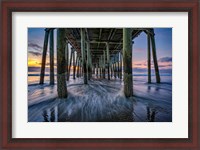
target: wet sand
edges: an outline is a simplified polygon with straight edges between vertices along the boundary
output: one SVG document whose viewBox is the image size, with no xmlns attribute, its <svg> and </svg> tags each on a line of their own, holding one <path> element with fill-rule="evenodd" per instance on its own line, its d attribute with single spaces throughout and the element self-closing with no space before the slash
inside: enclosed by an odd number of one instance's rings
<svg viewBox="0 0 200 150">
<path fill-rule="evenodd" d="M 131 98 L 125 98 L 123 91 L 123 81 L 119 79 L 114 79 L 114 78 L 109 81 L 106 79 L 92 79 L 88 83 L 88 85 L 83 85 L 83 78 L 72 79 L 67 83 L 68 97 L 65 99 L 57 99 L 57 89 L 56 85 L 51 86 L 47 83 L 43 84 L 45 85 L 32 84 L 28 86 L 28 121 L 31 122 L 172 122 L 172 90 L 171 77 L 162 77 L 163 82 L 159 84 L 154 83 L 150 84 L 146 83 L 146 76 L 139 76 L 134 78 L 133 82 L 134 92 L 134 96 Z"/>
</svg>

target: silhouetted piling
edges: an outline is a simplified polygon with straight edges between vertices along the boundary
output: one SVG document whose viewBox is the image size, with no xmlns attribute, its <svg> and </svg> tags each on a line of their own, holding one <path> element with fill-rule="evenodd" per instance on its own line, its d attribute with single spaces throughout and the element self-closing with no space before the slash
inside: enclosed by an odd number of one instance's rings
<svg viewBox="0 0 200 150">
<path fill-rule="evenodd" d="M 43 47 L 42 62 L 40 76 L 40 84 L 43 84 L 44 82 L 44 75 L 45 71 L 46 59 L 47 49 L 48 43 L 49 33 L 49 29 L 45 29 L 45 35 Z"/>
<path fill-rule="evenodd" d="M 75 79 L 75 75 L 76 67 L 76 63 L 75 56 L 75 52 L 73 52 L 73 79 Z M 76 59 L 77 59 L 77 58 L 76 57 Z"/>
<path fill-rule="evenodd" d="M 69 81 L 71 69 L 72 60 L 73 54 L 73 49 L 71 49 L 70 59 L 69 63 L 68 72 L 67 81 Z"/>
<path fill-rule="evenodd" d="M 54 29 L 51 29 L 50 32 L 50 85 L 54 85 Z"/>
<path fill-rule="evenodd" d="M 110 66 L 111 70 L 110 68 L 111 72 L 111 79 L 113 75 L 113 64 L 111 62 L 111 68 Z"/>
<path fill-rule="evenodd" d="M 59 98 L 63 98 L 67 97 L 67 89 L 65 75 L 65 69 L 66 65 L 65 54 L 65 29 L 61 28 L 57 29 L 57 88 L 58 96 Z"/>
<path fill-rule="evenodd" d="M 122 79 L 122 55 L 120 51 L 120 79 Z"/>
<path fill-rule="evenodd" d="M 96 76 L 98 79 L 98 71 L 99 69 L 98 64 L 97 62 L 96 71 Z"/>
<path fill-rule="evenodd" d="M 68 60 L 69 55 L 68 42 L 67 40 L 65 47 L 65 52 L 66 66 L 66 70 L 65 68 L 66 76 L 66 80 L 69 81 L 68 75 L 69 73 L 69 68 L 68 70 L 69 64 L 69 58 Z"/>
<path fill-rule="evenodd" d="M 85 29 L 81 28 L 81 45 L 82 59 L 83 70 L 84 84 L 87 84 L 88 83 L 87 78 L 87 71 L 86 60 L 86 56 L 85 52 L 86 54 L 85 50 L 86 52 L 85 47 Z"/>
<path fill-rule="evenodd" d="M 91 43 L 87 42 L 87 76 L 89 81 L 91 77 L 91 64 L 90 61 L 91 63 L 90 59 L 91 55 L 90 54 L 90 44 Z"/>
<path fill-rule="evenodd" d="M 105 51 L 103 51 L 103 77 L 105 80 Z"/>
<path fill-rule="evenodd" d="M 108 75 L 108 80 L 110 80 L 110 56 L 109 47 L 109 43 L 106 43 L 106 47 L 107 57 L 107 61 Z"/>
<path fill-rule="evenodd" d="M 157 58 L 156 52 L 155 39 L 154 34 L 155 36 L 154 31 L 154 29 L 152 29 L 152 34 L 154 35 L 151 35 L 152 49 L 153 58 L 154 62 L 154 66 L 155 70 L 156 78 L 157 83 L 160 83 L 160 76 L 158 67 Z"/>
<path fill-rule="evenodd" d="M 119 79 L 120 77 L 120 66 L 119 53 L 118 54 L 117 59 L 118 57 L 117 62 L 117 67 L 118 65 L 117 69 L 117 74 Z"/>
<path fill-rule="evenodd" d="M 124 72 L 124 93 L 126 97 L 130 97 L 133 96 L 133 87 L 132 70 L 132 33 L 130 28 L 123 28 L 123 56 Z"/>
<path fill-rule="evenodd" d="M 77 71 L 76 75 L 78 79 L 79 77 L 79 68 L 80 70 L 79 65 L 79 58 L 77 53 L 77 60 L 76 58 L 77 66 L 76 64 L 77 68 L 76 66 L 77 70 L 75 71 Z"/>
<path fill-rule="evenodd" d="M 102 77 L 101 66 L 101 57 L 100 55 L 99 62 L 99 71 L 100 79 Z"/>
<path fill-rule="evenodd" d="M 148 47 L 147 45 L 148 51 L 147 49 L 148 63 L 148 83 L 151 83 L 151 55 L 150 42 L 150 36 L 151 35 L 147 34 L 147 39 Z"/>
</svg>

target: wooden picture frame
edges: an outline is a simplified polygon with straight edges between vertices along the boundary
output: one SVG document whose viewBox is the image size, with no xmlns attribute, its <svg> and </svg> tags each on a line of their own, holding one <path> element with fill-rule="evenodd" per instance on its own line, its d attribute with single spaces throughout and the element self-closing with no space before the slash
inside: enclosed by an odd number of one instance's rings
<svg viewBox="0 0 200 150">
<path fill-rule="evenodd" d="M 199 51 L 199 10 L 200 2 L 197 0 L 171 0 L 167 1 L 163 0 L 142 0 L 138 1 L 134 0 L 100 0 L 95 1 L 89 0 L 85 0 L 84 3 L 80 0 L 38 0 L 31 0 L 27 1 L 23 0 L 10 0 L 1 2 L 2 7 L 1 26 L 1 31 L 2 35 L 0 57 L 1 64 L 0 67 L 1 72 L 0 77 L 1 89 L 0 98 L 1 102 L 0 107 L 1 113 L 0 136 L 2 149 L 6 149 L 39 148 L 43 149 L 48 148 L 55 148 L 53 149 L 61 148 L 70 149 L 74 148 L 81 149 L 93 149 L 97 148 L 102 149 L 109 148 L 118 149 L 159 149 L 191 149 L 195 150 L 200 149 L 200 116 L 199 93 Z M 189 95 L 188 99 L 189 107 L 189 138 L 155 138 L 132 138 L 128 139 L 122 138 L 118 139 L 110 138 L 99 139 L 89 138 L 79 139 L 81 138 L 70 139 L 58 138 L 54 139 L 52 138 L 48 139 L 32 138 L 18 138 L 16 139 L 12 138 L 12 12 L 72 12 L 70 11 L 77 12 L 152 12 L 188 12 L 189 16 L 189 48 L 188 46 L 189 54 Z"/>
</svg>

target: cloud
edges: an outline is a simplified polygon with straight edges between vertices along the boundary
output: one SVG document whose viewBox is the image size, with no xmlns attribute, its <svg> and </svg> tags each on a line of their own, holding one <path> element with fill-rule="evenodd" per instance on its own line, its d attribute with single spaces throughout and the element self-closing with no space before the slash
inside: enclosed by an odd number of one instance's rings
<svg viewBox="0 0 200 150">
<path fill-rule="evenodd" d="M 28 47 L 38 51 L 41 51 L 43 47 L 40 46 L 40 45 L 33 43 L 29 42 L 28 45 Z"/>
<path fill-rule="evenodd" d="M 28 67 L 28 71 L 31 72 L 39 72 L 40 71 L 40 67 Z"/>
<path fill-rule="evenodd" d="M 142 64 L 133 64 L 136 66 L 142 66 Z"/>
<path fill-rule="evenodd" d="M 48 62 L 47 61 L 45 65 L 47 66 L 50 66 L 50 63 Z M 36 64 L 41 65 L 43 63 L 39 62 L 36 62 Z"/>
<path fill-rule="evenodd" d="M 31 51 L 29 51 L 29 53 L 35 56 L 41 56 L 41 52 Z"/>
<path fill-rule="evenodd" d="M 160 62 L 172 62 L 172 57 L 163 57 L 158 60 Z"/>
<path fill-rule="evenodd" d="M 159 59 L 158 58 L 158 62 L 159 70 L 170 69 L 172 68 L 172 58 L 170 57 L 163 57 Z M 140 71 L 144 72 L 145 70 L 146 68 L 147 70 L 147 64 L 148 66 L 147 60 L 142 60 L 144 61 L 138 61 L 133 63 L 133 68 L 136 69 L 136 70 L 142 72 Z M 152 57 L 151 62 L 151 67 L 153 70 L 154 66 L 154 62 Z"/>
<path fill-rule="evenodd" d="M 163 64 L 158 66 L 160 67 L 158 68 L 167 68 L 165 67 L 171 68 L 172 66 L 172 64 Z"/>
<path fill-rule="evenodd" d="M 28 70 L 28 72 L 38 72 L 36 73 L 40 74 L 41 68 L 42 67 L 30 67 L 29 65 Z M 50 72 L 50 68 L 46 66 L 45 69 L 46 74 L 48 72 Z M 54 70 L 56 73 L 57 71 L 57 67 L 55 65 Z"/>
</svg>

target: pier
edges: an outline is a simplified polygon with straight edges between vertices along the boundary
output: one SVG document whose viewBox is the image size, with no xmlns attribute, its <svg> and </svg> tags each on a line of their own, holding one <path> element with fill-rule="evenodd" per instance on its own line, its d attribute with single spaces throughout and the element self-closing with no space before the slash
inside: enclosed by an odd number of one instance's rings
<svg viewBox="0 0 200 150">
<path fill-rule="evenodd" d="M 41 67 L 40 80 L 39 84 L 44 84 L 45 68 L 46 63 L 47 47 L 49 42 L 50 48 L 49 47 L 50 61 L 50 85 L 55 85 L 54 74 L 54 51 L 57 53 L 57 92 L 59 98 L 65 98 L 68 96 L 67 87 L 66 81 L 68 81 L 70 77 L 70 70 L 73 65 L 73 74 L 72 78 L 75 80 L 82 77 L 85 84 L 89 84 L 93 76 L 97 78 L 111 80 L 111 78 L 118 78 L 124 81 L 123 90 L 125 97 L 132 97 L 134 93 L 133 87 L 132 70 L 132 55 L 135 55 L 132 52 L 132 47 L 134 43 L 134 39 L 138 37 L 142 32 L 146 33 L 147 39 L 147 61 L 148 73 L 147 77 L 148 83 L 151 83 L 151 53 L 152 55 L 155 71 L 156 82 L 161 83 L 158 64 L 156 52 L 156 45 L 154 29 L 152 28 L 57 28 L 57 48 L 54 50 L 54 33 L 55 28 L 46 28 L 45 33 Z M 69 55 L 69 46 L 67 45 L 71 45 L 71 52 Z"/>
</svg>

